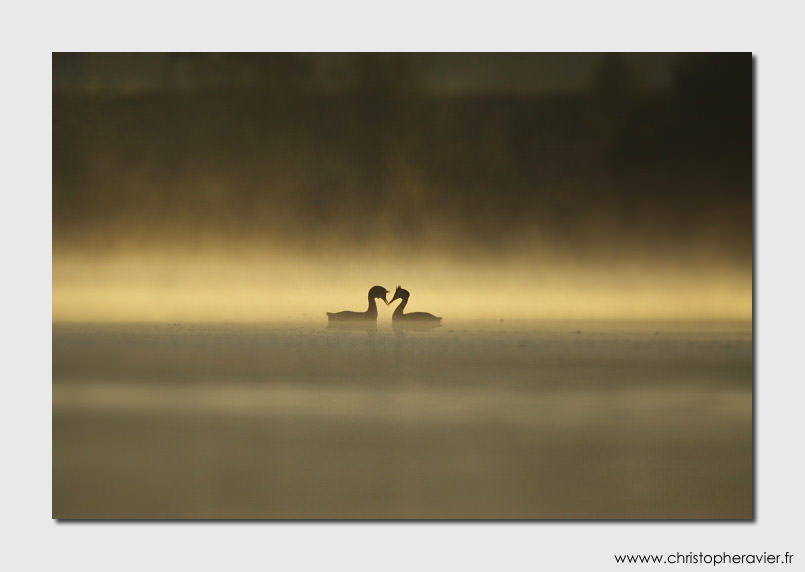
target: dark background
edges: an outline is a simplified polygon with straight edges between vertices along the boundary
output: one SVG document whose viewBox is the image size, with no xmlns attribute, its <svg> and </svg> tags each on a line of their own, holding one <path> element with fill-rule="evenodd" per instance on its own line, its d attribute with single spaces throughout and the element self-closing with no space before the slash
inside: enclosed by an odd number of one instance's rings
<svg viewBox="0 0 805 572">
<path fill-rule="evenodd" d="M 542 248 L 573 257 L 687 257 L 701 254 L 742 265 L 752 262 L 752 210 L 753 60 L 748 54 L 68 54 L 53 54 L 53 237 L 55 249 L 91 251 L 130 248 L 233 246 L 277 249 L 428 248 L 456 255 Z"/>
</svg>

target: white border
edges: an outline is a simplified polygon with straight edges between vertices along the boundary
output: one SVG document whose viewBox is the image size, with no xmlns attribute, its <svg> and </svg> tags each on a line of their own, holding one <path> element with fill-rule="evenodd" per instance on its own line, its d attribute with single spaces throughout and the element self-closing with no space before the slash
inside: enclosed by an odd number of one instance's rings
<svg viewBox="0 0 805 572">
<path fill-rule="evenodd" d="M 18 3 L 4 7 L 2 139 L 3 163 L 4 354 L 3 477 L 5 503 L 3 569 L 134 570 L 446 570 L 615 570 L 612 554 L 619 551 L 796 552 L 799 566 L 805 561 L 800 522 L 803 511 L 801 438 L 803 432 L 802 299 L 802 142 L 802 63 L 795 45 L 801 20 L 790 4 L 685 1 L 663 4 L 643 2 L 578 3 L 446 2 L 299 2 L 284 4 L 233 2 L 147 2 L 122 4 L 105 2 Z M 56 524 L 50 520 L 50 216 L 50 50 L 240 50 L 586 50 L 737 50 L 757 53 L 758 141 L 756 328 L 757 344 L 757 520 L 753 523 L 647 523 L 255 524 Z"/>
</svg>

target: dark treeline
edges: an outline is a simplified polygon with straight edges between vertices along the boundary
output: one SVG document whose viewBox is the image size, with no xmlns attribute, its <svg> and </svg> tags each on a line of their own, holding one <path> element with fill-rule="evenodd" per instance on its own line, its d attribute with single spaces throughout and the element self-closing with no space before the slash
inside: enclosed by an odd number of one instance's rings
<svg viewBox="0 0 805 572">
<path fill-rule="evenodd" d="M 743 259 L 751 256 L 752 156 L 752 61 L 750 55 L 693 55 L 678 58 L 669 89 L 645 91 L 619 55 L 604 58 L 587 91 L 565 94 L 426 94 L 409 88 L 415 81 L 403 58 L 365 58 L 360 67 L 328 85 L 339 88 L 311 90 L 308 69 L 292 58 L 260 59 L 241 67 L 211 57 L 203 65 L 220 66 L 219 72 L 205 71 L 200 77 L 217 78 L 202 89 L 102 94 L 58 89 L 53 95 L 53 241 L 70 243 L 101 239 L 108 246 L 123 238 L 156 243 L 167 238 L 190 244 L 201 234 L 222 241 L 282 238 L 287 243 L 346 243 L 403 233 L 410 239 L 497 248 L 524 235 L 540 237 L 568 250 L 591 248 L 605 236 L 616 245 L 671 243 L 683 249 L 707 240 L 725 254 Z"/>
</svg>

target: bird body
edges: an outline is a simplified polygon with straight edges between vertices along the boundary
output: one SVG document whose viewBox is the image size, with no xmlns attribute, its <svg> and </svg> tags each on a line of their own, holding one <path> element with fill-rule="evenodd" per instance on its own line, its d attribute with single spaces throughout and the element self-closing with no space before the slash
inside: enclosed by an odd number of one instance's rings
<svg viewBox="0 0 805 572">
<path fill-rule="evenodd" d="M 442 318 L 426 312 L 419 312 L 403 313 L 408 302 L 410 295 L 408 291 L 398 286 L 390 303 L 397 299 L 403 300 L 394 311 L 392 318 L 392 325 L 410 324 L 413 325 L 426 325 L 433 326 L 440 325 Z"/>
<path fill-rule="evenodd" d="M 349 311 L 332 312 L 327 312 L 328 322 L 376 322 L 378 313 L 375 299 L 380 298 L 387 304 L 389 303 L 386 298 L 388 291 L 381 286 L 373 286 L 368 293 L 368 307 L 365 312 Z"/>
</svg>

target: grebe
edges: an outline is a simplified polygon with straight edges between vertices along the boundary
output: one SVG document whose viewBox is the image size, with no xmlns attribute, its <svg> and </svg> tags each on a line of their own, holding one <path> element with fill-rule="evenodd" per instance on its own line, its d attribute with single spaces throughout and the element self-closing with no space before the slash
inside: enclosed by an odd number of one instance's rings
<svg viewBox="0 0 805 572">
<path fill-rule="evenodd" d="M 376 322 L 378 313 L 375 298 L 382 299 L 388 306 L 389 302 L 386 297 L 389 291 L 381 286 L 377 285 L 370 288 L 368 295 L 368 308 L 365 312 L 347 311 L 336 312 L 334 313 L 327 312 L 328 322 Z"/>
<path fill-rule="evenodd" d="M 398 285 L 393 297 L 389 303 L 397 299 L 403 300 L 394 311 L 392 318 L 392 325 L 404 325 L 435 326 L 440 325 L 442 318 L 426 312 L 415 312 L 404 314 L 403 312 L 408 302 L 410 296 L 409 292 Z"/>
</svg>

